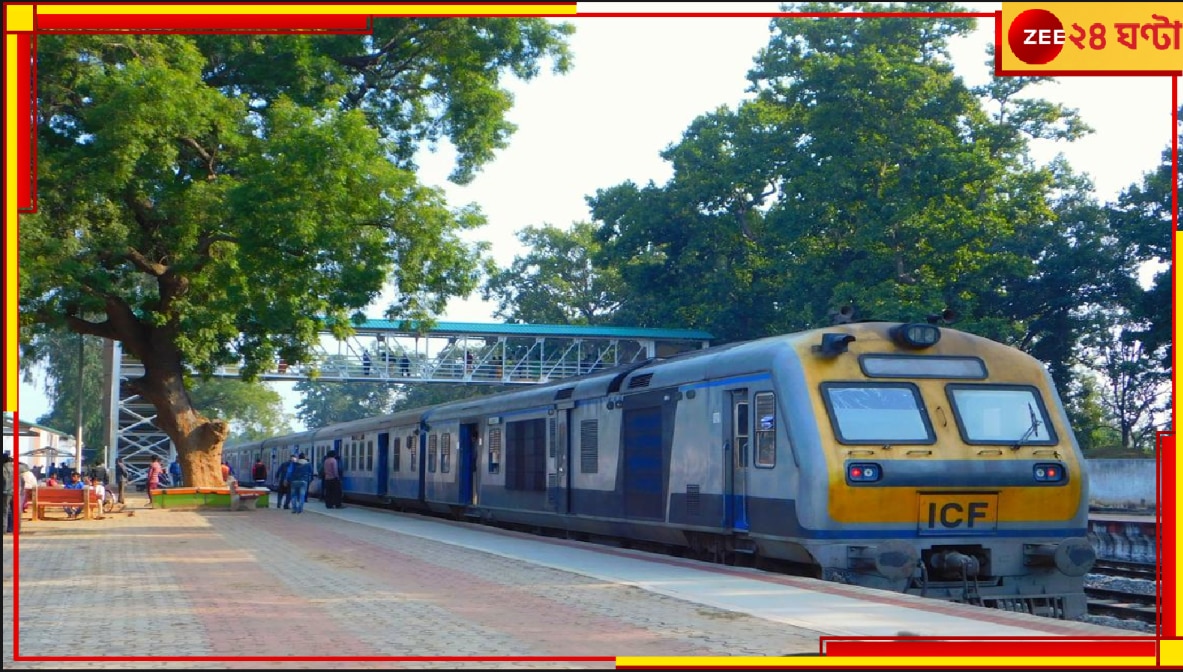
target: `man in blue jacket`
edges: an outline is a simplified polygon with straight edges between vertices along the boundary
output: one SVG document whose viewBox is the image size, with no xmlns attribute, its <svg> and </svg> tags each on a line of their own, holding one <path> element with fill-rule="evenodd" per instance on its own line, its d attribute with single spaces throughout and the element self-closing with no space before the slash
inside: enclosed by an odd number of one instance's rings
<svg viewBox="0 0 1183 672">
<path fill-rule="evenodd" d="M 297 455 L 293 453 L 288 462 L 281 465 L 276 471 L 275 478 L 276 478 L 278 498 L 276 498 L 277 508 L 289 509 L 291 502 L 291 476 L 297 460 Z"/>
<path fill-rule="evenodd" d="M 303 453 L 299 453 L 291 473 L 291 507 L 294 514 L 302 513 L 306 497 L 308 485 L 312 477 L 312 466 L 308 461 Z"/>
</svg>

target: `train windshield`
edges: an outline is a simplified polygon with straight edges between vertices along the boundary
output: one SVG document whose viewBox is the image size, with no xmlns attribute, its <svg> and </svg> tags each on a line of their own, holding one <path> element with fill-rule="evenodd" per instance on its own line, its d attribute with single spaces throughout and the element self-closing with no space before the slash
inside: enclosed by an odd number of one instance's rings
<svg viewBox="0 0 1183 672">
<path fill-rule="evenodd" d="M 916 387 L 910 384 L 840 383 L 824 383 L 822 387 L 823 395 L 831 421 L 840 442 L 885 444 L 894 443 L 933 443 L 934 437 Z"/>
<path fill-rule="evenodd" d="M 1037 389 L 1023 386 L 950 385 L 947 389 L 959 429 L 965 442 L 972 444 L 1045 445 L 1057 443 L 1055 433 L 1048 420 L 1046 410 Z"/>
</svg>

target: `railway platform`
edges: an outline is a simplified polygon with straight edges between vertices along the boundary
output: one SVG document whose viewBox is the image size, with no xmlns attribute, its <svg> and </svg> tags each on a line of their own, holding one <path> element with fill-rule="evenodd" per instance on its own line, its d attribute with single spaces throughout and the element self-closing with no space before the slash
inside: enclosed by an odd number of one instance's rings
<svg viewBox="0 0 1183 672">
<path fill-rule="evenodd" d="M 258 668 L 323 669 L 325 660 L 344 659 L 347 667 L 613 668 L 617 656 L 791 656 L 817 654 L 821 637 L 1140 637 L 1129 631 L 954 604 L 836 584 L 500 530 L 488 527 L 356 507 L 330 511 L 314 500 L 301 516 L 273 508 L 248 511 L 148 509 L 144 498 L 134 498 L 127 510 L 95 521 L 22 521 L 19 538 L 4 537 L 4 668 L 10 669 Z"/>
</svg>

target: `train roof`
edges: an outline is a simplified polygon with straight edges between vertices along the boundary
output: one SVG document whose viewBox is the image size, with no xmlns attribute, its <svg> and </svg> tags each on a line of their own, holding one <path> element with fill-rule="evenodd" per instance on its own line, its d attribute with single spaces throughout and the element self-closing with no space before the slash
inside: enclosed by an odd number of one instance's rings
<svg viewBox="0 0 1183 672">
<path fill-rule="evenodd" d="M 783 349 L 786 344 L 796 351 L 821 344 L 823 334 L 832 333 L 849 334 L 862 344 L 892 340 L 891 329 L 906 323 L 877 321 L 840 324 L 689 351 L 666 358 L 657 358 L 542 384 L 380 416 L 339 423 L 305 432 L 266 440 L 265 445 L 311 442 L 324 438 L 371 431 L 392 426 L 497 412 L 502 409 L 517 408 L 524 404 L 530 406 L 547 406 L 558 403 L 579 401 L 648 386 L 648 379 L 642 378 L 660 366 L 667 380 L 654 381 L 655 385 L 675 384 L 709 377 L 719 358 L 731 354 L 750 361 L 753 369 L 766 365 L 766 358 L 758 354 L 766 349 L 772 357 L 774 349 Z M 987 351 L 994 349 L 1012 349 L 1004 344 L 944 325 L 934 325 L 940 328 L 942 337 L 949 337 L 945 344 L 958 343 Z M 646 382 L 634 385 L 633 379 Z"/>
</svg>

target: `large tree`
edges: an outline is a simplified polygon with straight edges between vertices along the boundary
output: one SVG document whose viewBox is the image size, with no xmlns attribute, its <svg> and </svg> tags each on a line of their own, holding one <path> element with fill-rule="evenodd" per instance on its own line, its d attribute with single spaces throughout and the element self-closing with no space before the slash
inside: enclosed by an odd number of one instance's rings
<svg viewBox="0 0 1183 672">
<path fill-rule="evenodd" d="M 950 306 L 963 317 L 963 327 L 1003 340 L 1018 341 L 1027 330 L 1022 316 L 1000 314 L 993 308 L 1006 298 L 1000 280 L 1036 276 L 1038 260 L 1026 245 L 1056 219 L 1050 196 L 1056 184 L 1054 170 L 1031 167 L 1025 144 L 1031 137 L 1075 138 L 1085 131 L 1072 111 L 1017 96 L 1036 79 L 1016 79 L 995 90 L 972 90 L 955 74 L 947 53 L 948 40 L 973 30 L 972 20 L 952 17 L 868 18 L 779 18 L 772 21 L 773 34 L 749 74 L 754 98 L 731 110 L 723 107 L 694 121 L 677 144 L 662 153 L 674 168 L 674 177 L 663 186 L 625 184 L 599 191 L 590 201 L 605 249 L 600 261 L 620 268 L 628 291 L 621 308 L 640 324 L 694 326 L 730 341 L 825 324 L 833 310 L 852 303 L 861 319 L 917 319 Z M 809 4 L 793 6 L 799 11 L 900 11 L 901 7 L 865 3 Z M 908 5 L 908 11 L 953 12 L 959 8 L 946 2 Z M 1006 112 L 991 118 L 989 108 Z"/>
<path fill-rule="evenodd" d="M 505 75 L 531 79 L 548 59 L 559 72 L 569 67 L 566 39 L 571 26 L 537 19 L 378 19 L 368 36 L 45 35 L 38 40 L 38 213 L 20 218 L 20 300 L 22 344 L 29 347 L 42 329 L 62 329 L 114 339 L 146 368 L 132 386 L 157 408 L 157 425 L 174 441 L 186 474 L 199 486 L 219 482 L 217 467 L 229 425 L 199 413 L 186 390 L 185 378 L 238 360 L 248 381 L 280 358 L 290 363 L 306 362 L 321 330 L 349 334 L 351 317 L 374 300 L 388 281 L 398 290 L 387 316 L 429 319 L 449 298 L 475 289 L 482 247 L 464 243 L 458 233 L 484 222 L 477 208 L 450 209 L 441 192 L 418 183 L 413 158 L 419 148 L 449 139 L 458 153 L 452 180 L 465 182 L 506 143 L 514 127 L 505 117 L 513 98 L 502 86 Z"/>
</svg>

